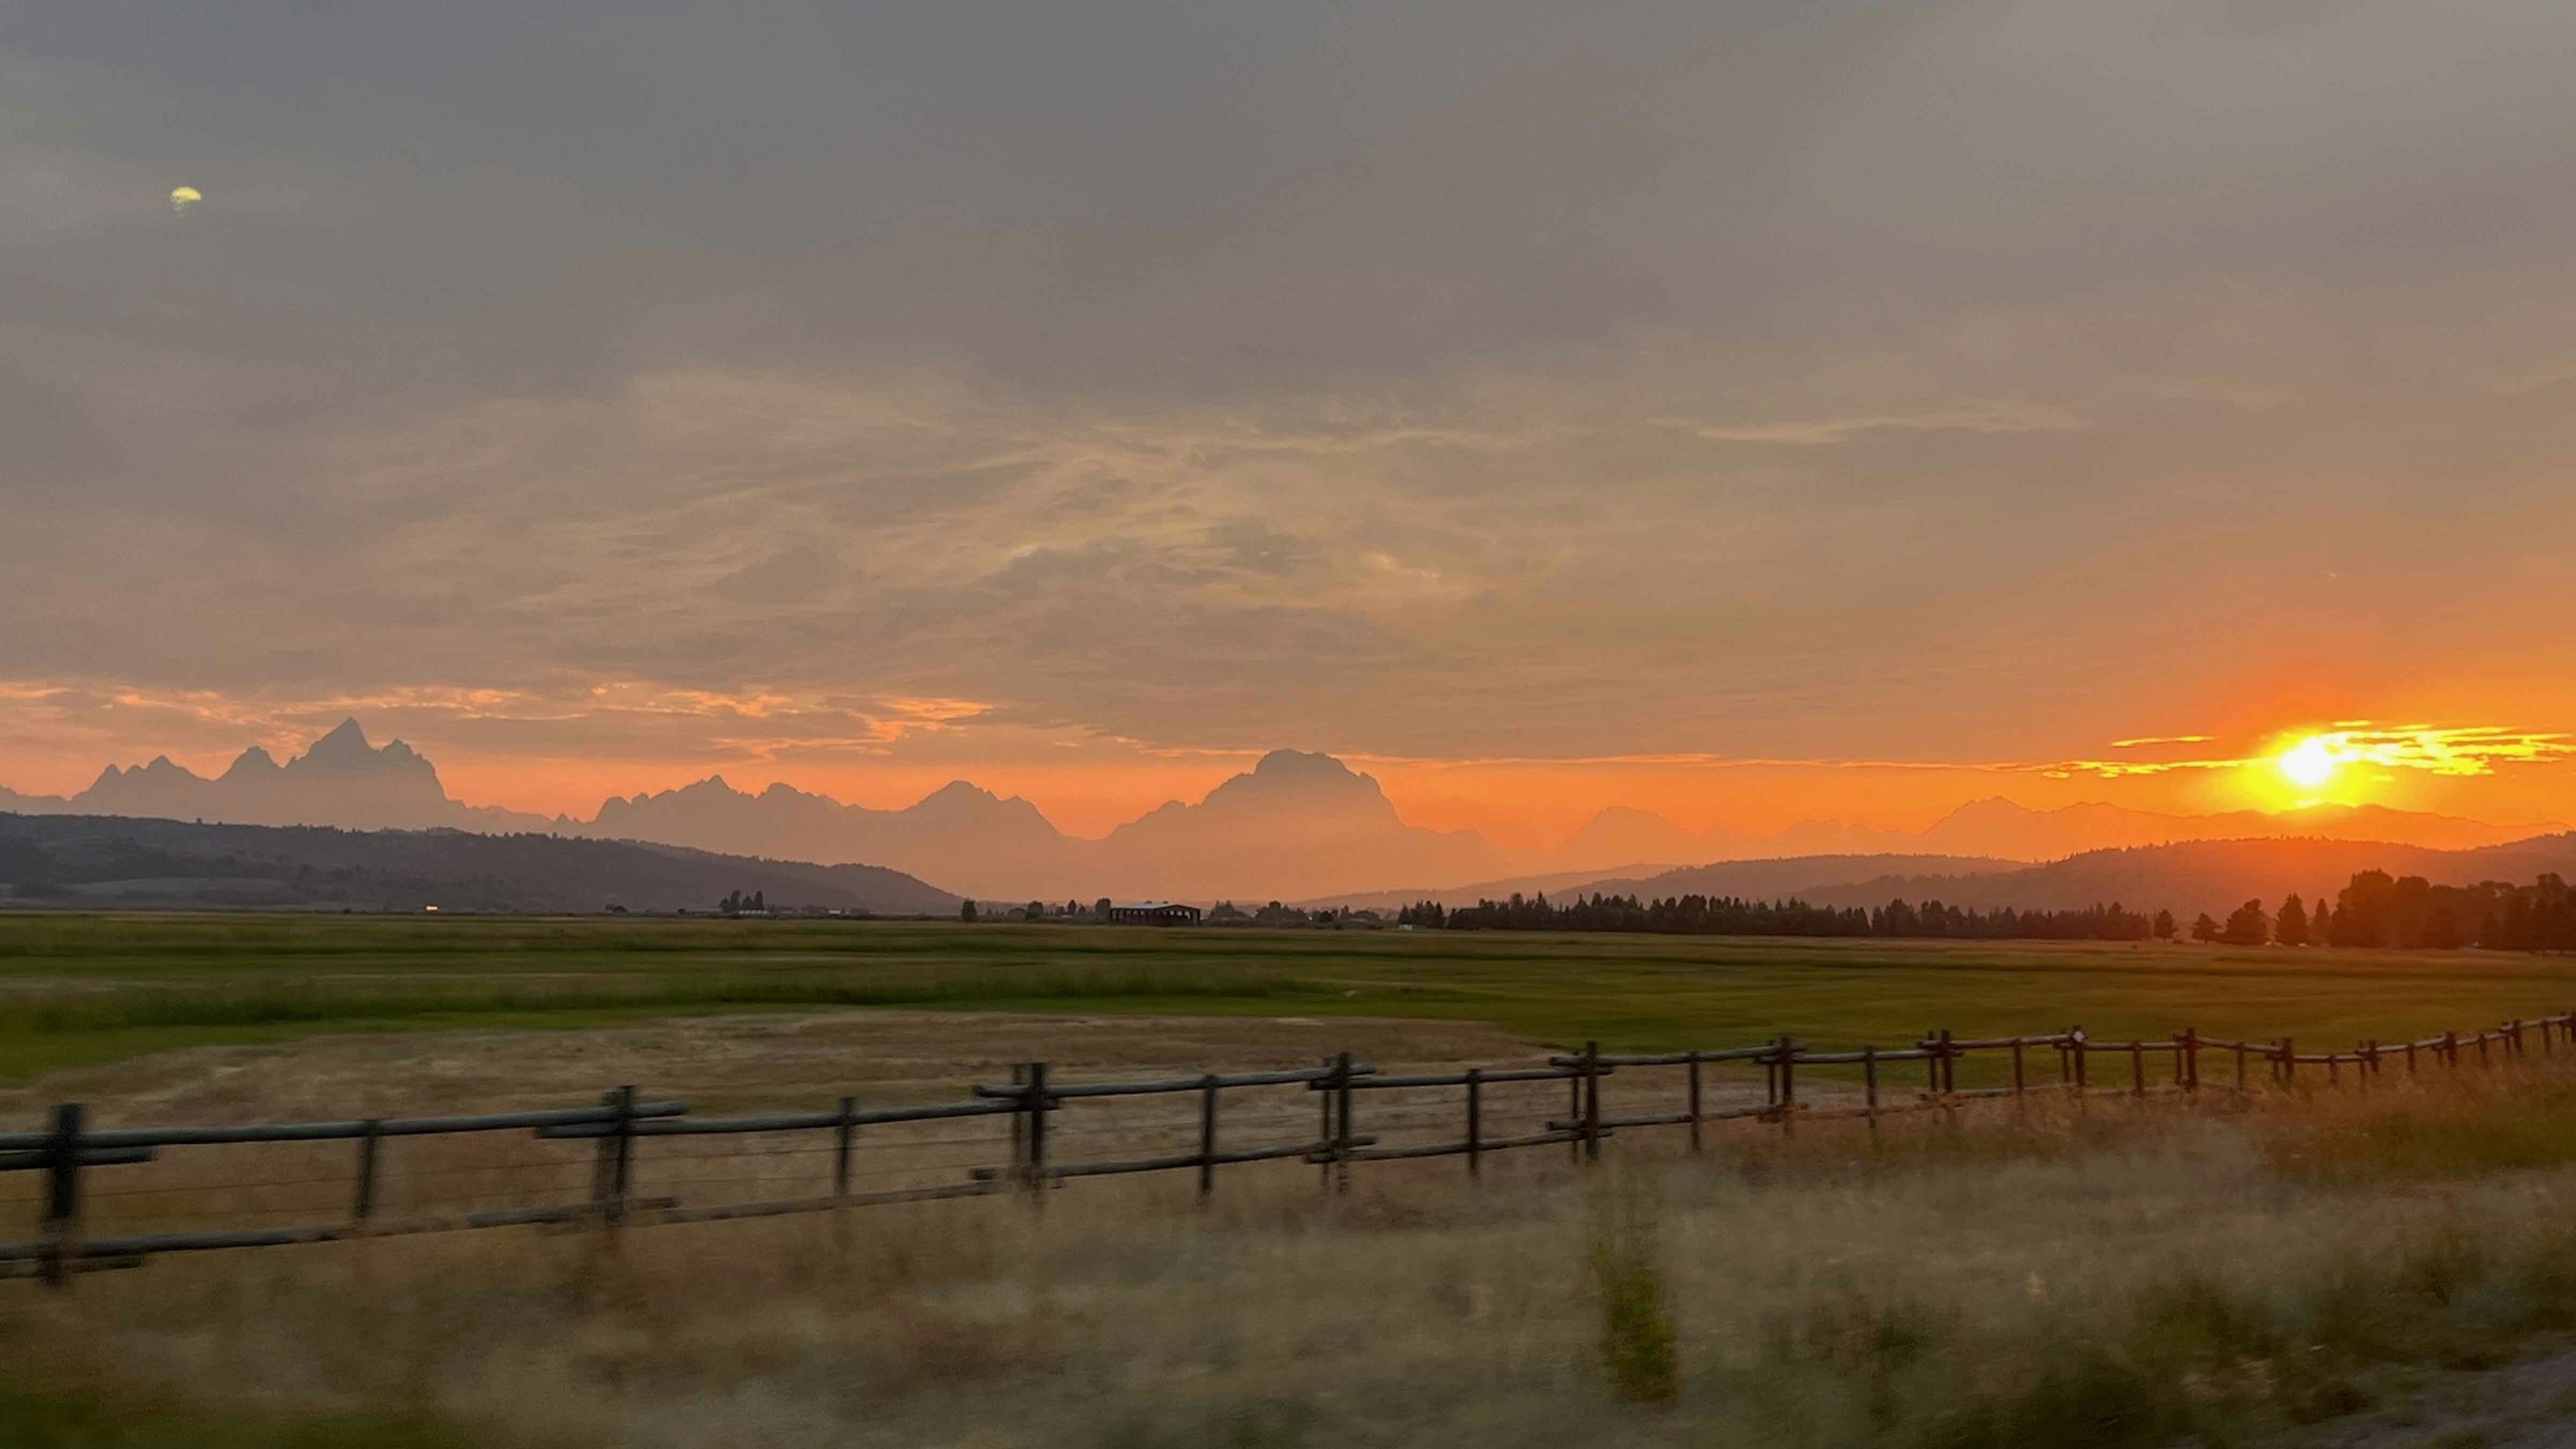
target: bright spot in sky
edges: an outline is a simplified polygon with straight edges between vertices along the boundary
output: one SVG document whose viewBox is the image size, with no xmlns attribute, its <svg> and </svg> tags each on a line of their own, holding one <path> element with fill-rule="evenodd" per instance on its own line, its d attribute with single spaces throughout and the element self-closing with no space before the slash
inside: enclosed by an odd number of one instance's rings
<svg viewBox="0 0 2576 1449">
<path fill-rule="evenodd" d="M 192 186 L 182 185 L 172 190 L 169 196 L 169 203 L 174 213 L 185 216 L 191 206 L 203 200 L 202 192 Z"/>
<path fill-rule="evenodd" d="M 2339 763 L 2329 742 L 2321 736 L 2310 736 L 2283 752 L 2276 760 L 2277 767 L 2286 778 L 2303 788 L 2314 789 L 2321 787 L 2333 778 Z"/>
</svg>

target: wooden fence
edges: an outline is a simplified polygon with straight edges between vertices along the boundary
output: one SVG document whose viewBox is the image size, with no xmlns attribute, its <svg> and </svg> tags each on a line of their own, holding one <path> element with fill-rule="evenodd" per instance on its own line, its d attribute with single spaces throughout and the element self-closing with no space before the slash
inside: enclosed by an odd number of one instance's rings
<svg viewBox="0 0 2576 1449">
<path fill-rule="evenodd" d="M 1906 1048 L 1818 1051 L 1787 1035 L 1754 1046 L 1647 1054 L 1604 1054 L 1596 1043 L 1541 1065 L 1393 1075 L 1344 1054 L 1310 1068 L 1108 1082 L 1061 1082 L 1039 1061 L 949 1103 L 864 1107 L 848 1096 L 826 1111 L 694 1118 L 680 1101 L 647 1101 L 623 1086 L 595 1106 L 482 1115 L 203 1127 L 97 1128 L 79 1103 L 57 1106 L 41 1130 L 0 1134 L 0 1181 L 36 1185 L 36 1193 L 0 1199 L 32 1210 L 40 1236 L 0 1246 L 0 1275 L 68 1284 L 77 1272 L 138 1266 L 155 1255 L 542 1223 L 601 1229 L 772 1216 L 1019 1192 L 1042 1204 L 1045 1189 L 1079 1177 L 1188 1171 L 1202 1200 L 1214 1193 L 1218 1169 L 1267 1162 L 1316 1166 L 1326 1191 L 1347 1192 L 1355 1164 L 1455 1156 L 1477 1177 L 1488 1154 L 1563 1145 L 1578 1164 L 1599 1159 L 1603 1143 L 1623 1131 L 1681 1127 L 1695 1153 L 1713 1124 L 1878 1117 L 2044 1093 L 2086 1096 L 2197 1092 L 2214 1066 L 2213 1086 L 2233 1092 L 2306 1084 L 2366 1087 L 2392 1069 L 2411 1075 L 2576 1050 L 2576 1011 L 2482 1030 L 2309 1054 L 2285 1037 L 2266 1042 L 2206 1038 L 2189 1029 L 2162 1040 L 2096 1041 L 2078 1027 L 2050 1035 L 1965 1038 L 1935 1030 Z M 223 1169 L 213 1177 L 172 1176 L 171 1160 L 223 1150 Z M 1972 1059 L 1995 1084 L 1961 1089 L 1958 1064 Z M 1161 1108 L 1123 1117 L 1107 1104 L 1120 1099 Z M 269 1155 L 249 1172 L 233 1165 L 249 1149 Z M 727 1150 L 690 1150 L 686 1139 L 710 1139 Z M 503 1158 L 475 1145 L 516 1142 Z"/>
</svg>

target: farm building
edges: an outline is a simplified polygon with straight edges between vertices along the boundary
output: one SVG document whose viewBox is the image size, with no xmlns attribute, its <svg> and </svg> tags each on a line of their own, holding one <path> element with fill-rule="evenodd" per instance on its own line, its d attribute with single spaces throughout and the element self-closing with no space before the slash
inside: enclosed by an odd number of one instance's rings
<svg viewBox="0 0 2576 1449">
<path fill-rule="evenodd" d="M 1108 911 L 1108 921 L 1114 924 L 1177 926 L 1199 924 L 1202 914 L 1199 908 L 1184 904 L 1159 901 L 1113 904 Z"/>
</svg>

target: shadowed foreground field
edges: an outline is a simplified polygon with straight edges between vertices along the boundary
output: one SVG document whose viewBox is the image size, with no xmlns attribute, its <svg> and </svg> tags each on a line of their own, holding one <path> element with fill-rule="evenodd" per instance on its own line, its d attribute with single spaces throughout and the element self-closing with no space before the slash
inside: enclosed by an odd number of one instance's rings
<svg viewBox="0 0 2576 1449">
<path fill-rule="evenodd" d="M 0 1425 L 32 1444 L 959 1445 L 1177 1446 L 1663 1444 L 1983 1446 L 2284 1442 L 2502 1444 L 2571 1408 L 2565 1394 L 2483 1403 L 2455 1386 L 2576 1330 L 2576 1081 L 2552 1064 L 2357 1094 L 2047 1104 L 1862 1129 L 1854 1123 L 1734 1137 L 1703 1160 L 1637 1153 L 1588 1174 L 1542 1153 L 1473 1190 L 1449 1172 L 1373 1172 L 1344 1200 L 1293 1167 L 1198 1211 L 1166 1183 L 1082 1184 L 1036 1211 L 1019 1199 L 867 1210 L 844 1218 L 636 1230 L 613 1248 L 598 1235 L 507 1232 L 199 1257 L 84 1278 L 68 1295 L 0 1284 Z"/>
<path fill-rule="evenodd" d="M 482 1026 L 583 1027 L 725 1011 L 873 1007 L 1437 1019 L 1487 1022 L 1540 1044 L 1646 1050 L 1747 1043 L 1784 1030 L 1821 1042 L 1895 1044 L 1937 1025 L 1973 1032 L 2039 1032 L 2081 1023 L 2098 1036 L 2163 1035 L 2187 1024 L 2214 1035 L 2283 1035 L 2335 1046 L 2576 1007 L 2576 969 L 2563 959 L 2489 953 L 2222 950 L 2176 945 L 1903 942 L 1370 932 L 1171 931 L 851 922 L 0 915 L 0 1081 L 186 1045 L 273 1042 L 314 1034 Z"/>
</svg>

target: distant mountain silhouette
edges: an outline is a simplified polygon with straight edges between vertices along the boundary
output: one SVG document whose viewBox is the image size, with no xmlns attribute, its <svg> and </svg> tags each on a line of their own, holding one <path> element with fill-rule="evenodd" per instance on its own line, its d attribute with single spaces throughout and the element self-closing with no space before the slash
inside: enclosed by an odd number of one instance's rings
<svg viewBox="0 0 2576 1449">
<path fill-rule="evenodd" d="M 1065 836 L 1024 798 L 1001 798 L 961 780 L 902 810 L 872 810 L 776 784 L 756 796 L 731 789 L 719 776 L 676 791 L 607 800 L 591 823 L 563 827 L 585 833 L 815 858 L 881 861 L 992 899 L 1093 899 L 1102 895 L 1213 898 L 1229 895 L 1270 899 L 1378 880 L 1491 872 L 1501 857 L 1480 835 L 1426 831 L 1403 822 L 1374 779 L 1323 755 L 1278 750 L 1217 787 L 1197 805 L 1171 801 L 1096 841 Z"/>
<path fill-rule="evenodd" d="M 959 899 L 900 872 L 864 865 L 821 866 L 622 842 L 578 840 L 535 834 L 490 835 L 460 831 L 347 831 L 326 827 L 276 827 L 113 817 L 0 814 L 0 904 L 95 907 L 343 908 L 413 911 L 435 904 L 445 911 L 598 912 L 613 903 L 634 911 L 711 910 L 729 891 L 760 892 L 773 908 L 857 909 L 882 914 L 953 914 Z"/>
<path fill-rule="evenodd" d="M 2170 909 L 2185 921 L 2203 910 L 2220 917 L 2250 897 L 2276 909 L 2283 897 L 2294 892 L 2309 900 L 2341 889 L 2355 872 L 2377 868 L 2398 876 L 2421 875 L 2435 884 L 2470 885 L 2487 879 L 2527 882 L 2546 872 L 2576 877 L 2576 831 L 2463 850 L 2443 850 L 2399 843 L 2306 838 L 2193 841 L 2087 852 L 2041 866 L 1979 874 L 1894 872 L 1801 893 L 1811 904 L 1877 906 L 1899 897 L 1975 908 L 2070 909 L 2115 901 L 2137 910 Z"/>
<path fill-rule="evenodd" d="M 1827 854 L 1738 861 L 1680 868 L 1642 877 L 1601 877 L 1572 888 L 1576 894 L 1630 895 L 1650 899 L 1694 894 L 1768 901 L 1794 898 L 1816 903 L 1820 896 L 1836 895 L 1854 881 L 1904 877 L 1958 879 L 2024 871 L 2020 863 L 2003 859 L 1921 854 Z"/>
<path fill-rule="evenodd" d="M 2306 837 L 2396 841 L 2440 849 L 2467 849 L 2525 838 L 2564 827 L 2501 827 L 2471 820 L 2371 805 L 2320 805 L 2276 813 L 2244 811 L 2198 816 L 2173 815 L 2089 802 L 2040 812 L 1997 796 L 1964 804 L 1921 832 L 1881 830 L 1829 821 L 1802 822 L 1774 835 L 1688 830 L 1649 812 L 1619 806 L 1603 810 L 1560 847 L 1557 859 L 1569 868 L 1621 862 L 1705 862 L 1842 853 L 1916 852 L 2041 863 L 2088 851 L 2191 840 Z"/>
<path fill-rule="evenodd" d="M 1493 874 L 1505 864 L 1502 854 L 1475 832 L 1441 832 L 1405 824 L 1373 776 L 1352 771 L 1331 756 L 1283 750 L 1266 754 L 1253 771 L 1227 779 L 1196 806 L 1172 802 L 1112 831 L 1098 849 L 1113 893 L 1155 893 L 1195 898 L 1278 899 L 1367 886 L 1392 879 L 1450 880 Z"/>
<path fill-rule="evenodd" d="M 1092 878 L 1078 867 L 1081 843 L 1061 835 L 1030 802 L 1017 797 L 1003 799 L 963 781 L 953 782 L 908 808 L 877 811 L 775 783 L 757 795 L 735 790 L 718 775 L 677 790 L 606 799 L 592 821 L 560 824 L 565 832 L 829 862 L 868 861 L 889 864 L 994 899 L 1026 899 L 1033 895 L 1090 900 L 1105 890 L 1088 890 Z"/>
<path fill-rule="evenodd" d="M 1428 900 L 1452 908 L 1518 895 L 1563 900 L 1596 893 L 1636 895 L 1646 899 L 1691 894 L 1770 900 L 1835 889 L 1852 881 L 1893 874 L 1938 873 L 1962 875 L 2023 869 L 2022 862 L 1916 854 L 1912 855 L 1816 855 L 1663 868 L 1655 864 L 1632 865 L 1606 874 L 1596 871 L 1565 871 L 1487 880 L 1454 887 L 1334 894 L 1292 904 L 1390 910 Z"/>
<path fill-rule="evenodd" d="M 67 799 L 0 792 L 0 805 L 25 813 L 56 813 L 174 819 L 207 819 L 234 823 L 330 825 L 353 829 L 454 827 L 487 830 L 550 829 L 558 823 L 546 817 L 465 805 L 448 797 L 431 763 L 399 739 L 373 747 L 356 720 L 350 718 L 317 740 L 304 753 L 281 765 L 263 748 L 249 747 L 216 779 L 204 778 L 162 756 L 138 767 L 107 766 L 89 788 Z"/>
<path fill-rule="evenodd" d="M 715 776 L 671 790 L 608 797 L 589 821 L 470 806 L 449 797 L 432 763 L 398 739 L 376 747 L 353 718 L 281 765 L 263 749 L 248 749 L 211 780 L 161 757 L 139 767 L 107 767 L 89 788 L 68 798 L 0 793 L 0 807 L 28 814 L 69 814 L 371 829 L 454 829 L 620 839 L 829 864 L 880 864 L 988 900 L 1094 899 L 1101 895 L 1393 903 L 1573 889 L 1608 878 L 1641 883 L 1659 867 L 1883 855 L 1923 859 L 1873 868 L 1905 874 L 1973 874 L 1993 863 L 2050 861 L 2092 850 L 2196 839 L 2320 836 L 2452 848 L 2484 847 L 2532 832 L 2373 806 L 2324 806 L 2278 814 L 2166 815 L 2092 803 L 2039 812 L 2000 798 L 1970 802 L 1919 833 L 1810 820 L 1773 833 L 1687 829 L 1645 809 L 1605 808 L 1550 857 L 1502 851 L 1473 831 L 1442 832 L 1407 824 L 1375 779 L 1323 754 L 1276 750 L 1194 803 L 1171 801 L 1095 840 L 1065 836 L 1027 799 L 999 797 L 961 779 L 902 809 L 870 809 L 779 783 L 750 794 Z M 1822 870 L 1783 889 L 1836 882 Z"/>
</svg>

